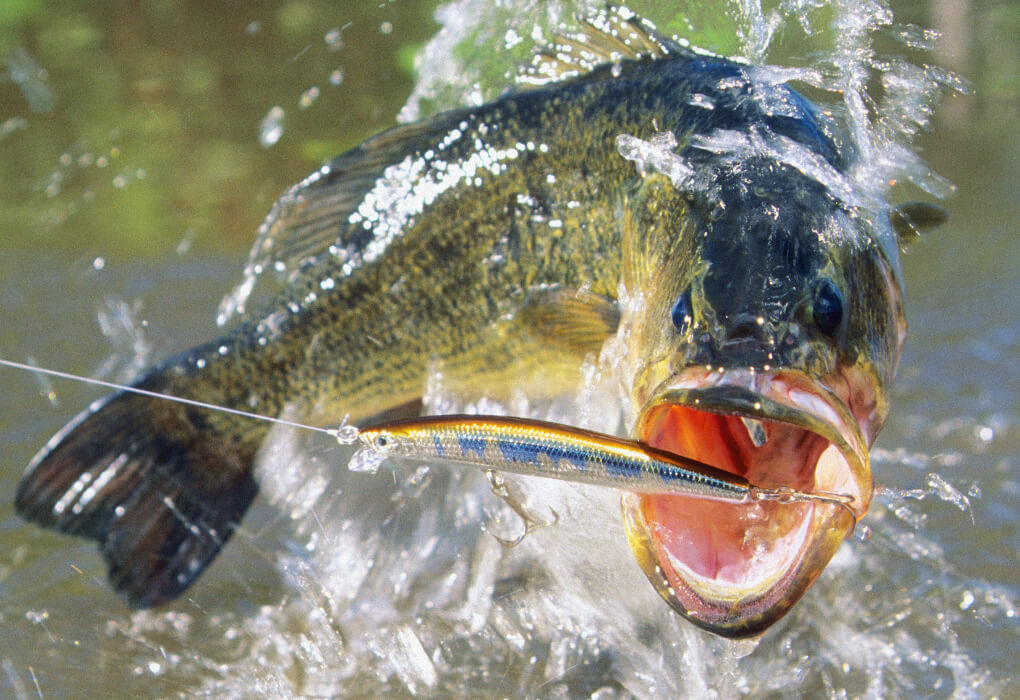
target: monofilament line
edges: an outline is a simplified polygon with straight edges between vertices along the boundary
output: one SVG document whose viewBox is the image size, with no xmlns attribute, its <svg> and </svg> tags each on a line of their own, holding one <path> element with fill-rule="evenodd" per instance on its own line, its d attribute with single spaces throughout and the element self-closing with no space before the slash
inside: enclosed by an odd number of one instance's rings
<svg viewBox="0 0 1020 700">
<path fill-rule="evenodd" d="M 328 429 L 223 406 L 152 391 L 92 378 L 7 360 L 0 358 L 0 365 L 55 377 L 72 380 L 103 387 L 171 401 L 196 407 L 228 413 L 244 417 L 327 434 L 341 442 L 347 442 L 347 437 L 352 429 L 356 431 L 357 429 L 346 424 L 346 418 L 339 429 Z M 341 431 L 347 431 L 342 436 Z"/>
</svg>

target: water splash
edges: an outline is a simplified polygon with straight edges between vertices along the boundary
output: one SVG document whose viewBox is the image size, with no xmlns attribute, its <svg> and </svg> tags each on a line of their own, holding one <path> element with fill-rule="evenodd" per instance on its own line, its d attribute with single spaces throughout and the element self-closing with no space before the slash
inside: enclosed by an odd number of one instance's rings
<svg viewBox="0 0 1020 700">
<path fill-rule="evenodd" d="M 468 523 L 473 516 L 499 513 L 501 507 L 477 476 L 458 477 L 437 466 L 414 487 L 419 475 L 397 462 L 383 495 L 386 515 L 345 519 L 343 498 L 321 504 L 315 510 L 343 532 L 344 559 L 362 562 L 356 591 L 327 579 L 353 598 L 337 619 L 345 638 L 343 663 L 319 663 L 319 653 L 303 652 L 296 657 L 309 676 L 339 678 L 339 687 L 367 693 L 398 687 L 409 693 L 438 688 L 449 694 L 733 697 L 798 690 L 831 696 L 880 696 L 913 688 L 938 695 L 992 693 L 1000 686 L 972 661 L 951 631 L 961 618 L 981 607 L 1000 618 L 1017 609 L 1009 594 L 963 580 L 946 562 L 944 550 L 925 531 L 932 502 L 947 502 L 974 516 L 969 495 L 935 471 L 949 462 L 935 460 L 918 501 L 912 493 L 883 490 L 868 543 L 844 545 L 811 594 L 770 634 L 768 644 L 728 642 L 706 635 L 666 612 L 635 568 L 620 531 L 617 502 L 606 494 L 578 488 L 517 482 L 537 509 L 553 508 L 562 516 L 558 524 L 531 534 L 518 549 L 504 550 Z M 937 92 L 955 87 L 952 77 L 879 54 L 872 46 L 880 31 L 900 32 L 884 3 L 786 1 L 770 12 L 751 0 L 731 4 L 729 17 L 717 18 L 739 38 L 741 55 L 765 63 L 786 34 L 808 37 L 794 65 L 761 67 L 759 79 L 792 83 L 823 103 L 830 137 L 859 152 L 859 165 L 846 177 L 787 143 L 730 143 L 721 132 L 699 146 L 735 154 L 765 148 L 861 207 L 884 199 L 893 183 L 905 180 L 942 196 L 952 189 L 914 155 L 909 142 L 927 126 Z M 436 16 L 443 28 L 418 57 L 419 80 L 400 117 L 406 122 L 443 108 L 482 102 L 504 89 L 518 62 L 573 14 L 599 8 L 596 3 L 488 3 L 460 0 L 444 5 Z M 594 391 L 614 384 L 594 360 L 577 401 L 534 403 L 521 398 L 512 407 L 484 404 L 484 413 L 508 412 L 586 425 L 611 415 L 603 429 L 613 430 L 626 412 L 616 391 Z M 621 133 L 618 148 L 638 169 L 653 169 L 685 182 L 692 175 L 667 138 L 645 142 Z M 433 374 L 425 402 L 429 412 L 475 411 L 444 390 L 441 377 Z M 296 611 L 282 607 L 264 612 L 274 628 L 286 628 Z M 909 27 L 900 35 L 915 48 L 932 37 Z M 658 7 L 646 11 L 661 26 L 678 26 Z M 317 681 L 288 686 L 291 692 L 311 692 Z M 599 531 L 599 552 L 591 552 L 591 531 Z M 316 558 L 337 551 L 319 542 Z M 873 83 L 883 86 L 880 98 L 866 92 Z M 931 621 L 937 633 L 918 632 Z M 888 590 L 910 591 L 909 595 L 888 596 Z M 688 38 L 698 45 L 697 27 Z M 398 662 L 381 659 L 392 652 Z"/>
<path fill-rule="evenodd" d="M 7 76 L 17 87 L 33 112 L 39 113 L 52 112 L 58 99 L 47 83 L 49 76 L 48 71 L 41 66 L 24 47 L 16 47 L 6 58 Z"/>
<path fill-rule="evenodd" d="M 617 138 L 617 149 L 621 156 L 634 163 L 639 173 L 643 175 L 649 172 L 656 172 L 666 175 L 677 188 L 683 190 L 689 189 L 695 174 L 694 168 L 674 151 L 677 145 L 677 141 L 672 131 L 655 135 L 649 142 L 627 134 L 620 134 Z"/>
</svg>

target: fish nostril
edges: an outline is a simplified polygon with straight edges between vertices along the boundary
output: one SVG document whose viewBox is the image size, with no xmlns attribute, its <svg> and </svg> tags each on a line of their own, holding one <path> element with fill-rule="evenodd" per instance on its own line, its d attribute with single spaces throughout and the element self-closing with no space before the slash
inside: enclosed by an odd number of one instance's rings
<svg viewBox="0 0 1020 700">
<path fill-rule="evenodd" d="M 746 340 L 761 340 L 763 337 L 762 326 L 757 317 L 747 316 L 734 320 L 727 332 L 727 342 Z"/>
</svg>

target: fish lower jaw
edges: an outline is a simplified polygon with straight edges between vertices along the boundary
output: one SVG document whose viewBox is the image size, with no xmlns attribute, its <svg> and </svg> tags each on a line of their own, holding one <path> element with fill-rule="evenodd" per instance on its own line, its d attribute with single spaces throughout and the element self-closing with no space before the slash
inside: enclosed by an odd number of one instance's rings
<svg viewBox="0 0 1020 700">
<path fill-rule="evenodd" d="M 782 536 L 766 542 L 759 541 L 745 560 L 720 565 L 705 556 L 691 557 L 691 550 L 675 551 L 676 541 L 664 538 L 656 513 L 649 511 L 647 497 L 637 494 L 626 494 L 623 499 L 623 515 L 629 543 L 639 565 L 655 589 L 670 606 L 697 626 L 721 636 L 735 639 L 759 636 L 788 612 L 815 580 L 852 527 L 853 520 L 845 510 L 812 503 L 794 504 L 802 512 L 787 521 L 793 528 Z"/>
<path fill-rule="evenodd" d="M 810 518 L 804 517 L 794 531 L 776 541 L 771 548 L 760 547 L 758 552 L 742 564 L 716 569 L 713 576 L 703 575 L 675 556 L 669 548 L 664 548 L 663 552 L 671 570 L 677 573 L 684 583 L 700 600 L 731 609 L 750 599 L 759 598 L 778 584 L 794 565 L 806 542 Z"/>
</svg>

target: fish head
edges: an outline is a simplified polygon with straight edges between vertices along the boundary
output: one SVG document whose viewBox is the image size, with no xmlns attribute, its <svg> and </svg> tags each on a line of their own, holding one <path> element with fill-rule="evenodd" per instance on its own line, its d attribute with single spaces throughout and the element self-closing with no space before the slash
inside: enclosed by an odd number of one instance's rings
<svg viewBox="0 0 1020 700">
<path fill-rule="evenodd" d="M 816 579 L 869 505 L 873 491 L 868 452 L 888 413 L 888 395 L 905 334 L 897 260 L 881 242 L 890 236 L 887 212 L 851 207 L 812 177 L 773 160 L 763 159 L 717 175 L 717 202 L 709 207 L 686 203 L 667 252 L 650 265 L 633 314 L 624 320 L 631 361 L 637 438 L 651 446 L 711 464 L 765 488 L 788 487 L 805 492 L 851 495 L 849 508 L 823 502 L 733 504 L 680 495 L 626 494 L 623 505 L 629 541 L 642 569 L 669 604 L 700 627 L 728 637 L 759 635 L 788 611 Z"/>
</svg>

